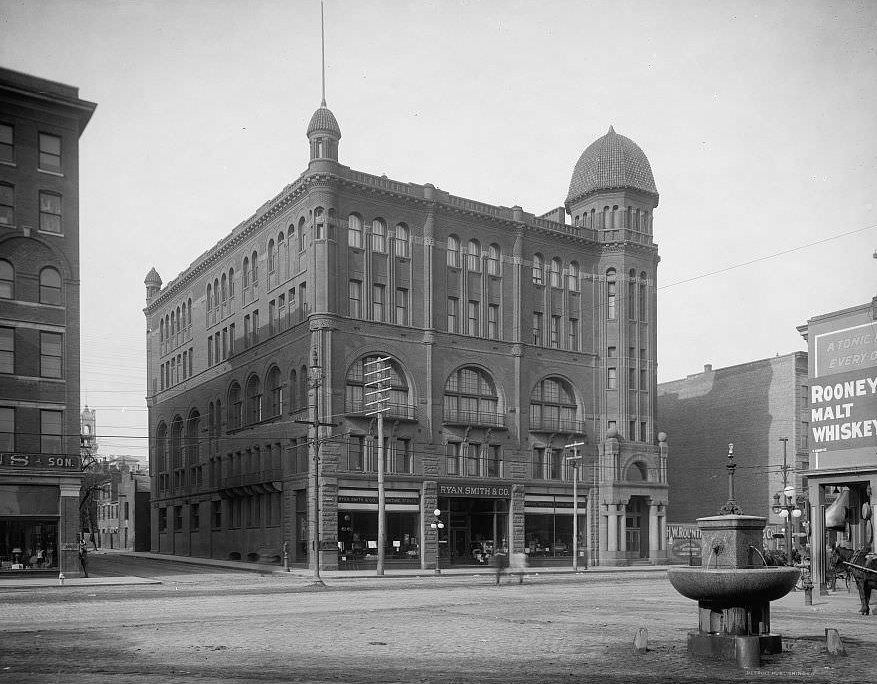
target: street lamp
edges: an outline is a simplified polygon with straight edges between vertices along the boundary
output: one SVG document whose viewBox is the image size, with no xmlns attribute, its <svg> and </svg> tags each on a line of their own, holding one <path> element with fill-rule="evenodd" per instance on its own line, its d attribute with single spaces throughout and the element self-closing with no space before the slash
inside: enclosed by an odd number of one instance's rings
<svg viewBox="0 0 877 684">
<path fill-rule="evenodd" d="M 573 558 L 572 565 L 573 571 L 578 571 L 578 495 L 577 491 L 578 485 L 578 469 L 581 459 L 578 452 L 578 448 L 585 445 L 585 441 L 565 445 L 566 450 L 572 448 L 574 451 L 574 455 L 565 457 L 564 461 L 571 461 L 573 468 Z"/>
<path fill-rule="evenodd" d="M 792 565 L 791 528 L 791 520 L 802 517 L 803 512 L 798 504 L 803 502 L 803 497 L 795 497 L 795 486 L 789 485 L 784 488 L 782 493 L 778 492 L 774 494 L 774 504 L 772 507 L 773 512 L 783 518 L 785 522 L 786 530 L 785 534 L 786 540 L 786 546 L 787 562 Z"/>
<path fill-rule="evenodd" d="M 439 563 L 440 553 L 439 530 L 444 529 L 444 523 L 440 520 L 441 510 L 437 508 L 433 511 L 435 519 L 429 526 L 436 531 L 436 549 L 435 572 L 436 576 L 440 574 L 440 570 Z"/>
</svg>

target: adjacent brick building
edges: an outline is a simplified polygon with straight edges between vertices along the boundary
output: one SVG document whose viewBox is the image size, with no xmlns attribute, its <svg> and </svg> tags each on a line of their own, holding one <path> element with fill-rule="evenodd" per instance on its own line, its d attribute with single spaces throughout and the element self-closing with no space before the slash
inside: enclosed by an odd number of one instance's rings
<svg viewBox="0 0 877 684">
<path fill-rule="evenodd" d="M 432 566 L 437 546 L 448 563 L 478 563 L 500 547 L 529 553 L 533 562 L 571 562 L 573 473 L 563 446 L 581 441 L 579 544 L 591 563 L 618 564 L 665 561 L 666 449 L 656 433 L 656 274 L 658 256 L 651 232 L 658 195 L 648 160 L 636 143 L 612 130 L 585 149 L 574 170 L 565 205 L 542 216 L 458 197 L 429 184 L 406 183 L 353 170 L 339 163 L 340 126 L 324 102 L 306 128 L 311 160 L 305 172 L 163 287 L 155 268 L 145 278 L 153 551 L 211 557 L 279 561 L 285 543 L 292 562 L 313 562 L 315 476 L 319 473 L 321 566 L 374 563 L 378 542 L 378 425 L 369 405 L 368 372 L 374 359 L 388 359 L 385 424 L 386 559 Z M 438 507 L 444 526 L 436 545 L 434 511 Z"/>
<path fill-rule="evenodd" d="M 669 467 L 670 498 L 668 512 L 670 523 L 692 523 L 698 518 L 717 514 L 728 498 L 727 457 L 730 443 L 734 444 L 735 480 L 735 498 L 745 514 L 766 517 L 773 529 L 783 530 L 785 521 L 772 510 L 776 494 L 789 485 L 795 486 L 796 497 L 804 492 L 803 474 L 809 465 L 807 384 L 807 352 L 794 353 L 718 369 L 706 364 L 702 372 L 658 385 L 658 427 L 666 433 L 674 455 Z M 785 483 L 783 475 L 784 459 L 788 468 Z M 796 523 L 793 533 L 802 529 Z"/>
<path fill-rule="evenodd" d="M 0 69 L 0 571 L 46 569 L 73 575 L 79 572 L 76 556 L 79 516 L 80 461 L 79 424 L 80 301 L 79 296 L 79 139 L 97 105 L 79 98 L 77 88 L 6 69 Z"/>
</svg>

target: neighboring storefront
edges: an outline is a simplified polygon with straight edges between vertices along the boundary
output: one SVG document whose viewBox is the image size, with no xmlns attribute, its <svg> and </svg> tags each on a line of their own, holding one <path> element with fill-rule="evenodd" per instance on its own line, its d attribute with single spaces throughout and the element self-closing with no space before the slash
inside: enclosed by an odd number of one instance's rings
<svg viewBox="0 0 877 684">
<path fill-rule="evenodd" d="M 70 456 L 61 457 L 32 454 L 2 453 L 0 457 L 0 573 L 28 573 L 42 571 L 73 573 L 80 571 L 76 557 L 78 548 L 77 537 L 79 518 L 79 491 L 80 487 L 79 458 Z"/>
<path fill-rule="evenodd" d="M 814 317 L 798 330 L 807 338 L 810 359 L 808 400 L 809 410 L 809 468 L 806 473 L 810 505 L 811 547 L 815 582 L 824 589 L 826 561 L 831 548 L 837 544 L 858 548 L 874 548 L 873 521 L 877 506 L 872 490 L 877 486 L 877 321 L 877 296 L 870 303 Z"/>
</svg>

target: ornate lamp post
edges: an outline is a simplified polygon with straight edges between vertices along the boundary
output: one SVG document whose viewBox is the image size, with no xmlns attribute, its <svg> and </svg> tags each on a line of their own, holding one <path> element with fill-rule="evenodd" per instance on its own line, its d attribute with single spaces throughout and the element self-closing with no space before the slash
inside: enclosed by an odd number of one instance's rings
<svg viewBox="0 0 877 684">
<path fill-rule="evenodd" d="M 787 561 L 790 565 L 792 562 L 792 553 L 791 520 L 796 519 L 801 517 L 803 513 L 802 509 L 796 504 L 800 503 L 803 504 L 803 497 L 796 497 L 795 493 L 795 489 L 793 485 L 786 485 L 782 493 L 778 492 L 774 494 L 774 504 L 772 507 L 773 512 L 784 519 L 786 528 L 785 532 Z"/>
<path fill-rule="evenodd" d="M 440 568 L 439 564 L 440 554 L 439 530 L 444 529 L 444 523 L 440 518 L 441 510 L 436 508 L 433 512 L 435 519 L 429 526 L 436 531 L 436 549 L 435 572 L 436 576 L 440 574 Z"/>
<path fill-rule="evenodd" d="M 574 451 L 574 455 L 565 457 L 565 461 L 571 462 L 573 469 L 573 558 L 572 565 L 573 571 L 578 571 L 578 472 L 578 468 L 581 462 L 581 458 L 578 451 L 578 448 L 585 445 L 584 441 L 568 444 L 564 447 L 567 449 L 572 448 Z"/>
</svg>

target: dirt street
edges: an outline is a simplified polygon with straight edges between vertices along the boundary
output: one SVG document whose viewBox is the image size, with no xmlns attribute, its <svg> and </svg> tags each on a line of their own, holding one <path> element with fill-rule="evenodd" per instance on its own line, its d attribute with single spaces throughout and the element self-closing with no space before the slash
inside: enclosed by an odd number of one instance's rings
<svg viewBox="0 0 877 684">
<path fill-rule="evenodd" d="M 877 667 L 877 618 L 858 616 L 856 593 L 814 597 L 814 606 L 804 606 L 804 595 L 796 592 L 772 604 L 772 628 L 784 636 L 784 654 L 764 658 L 759 671 L 741 671 L 732 664 L 704 664 L 688 659 L 685 634 L 696 627 L 696 604 L 674 592 L 664 573 L 586 574 L 558 576 L 532 575 L 520 586 L 515 579 L 495 587 L 492 575 L 412 578 L 327 579 L 327 589 L 314 589 L 305 573 L 281 575 L 211 574 L 166 576 L 160 586 L 51 587 L 0 591 L 3 620 L 0 630 L 0 682 L 114 683 L 223 682 L 478 682 L 483 684 L 547 682 L 844 682 L 865 681 Z M 826 627 L 838 628 L 849 655 L 829 657 L 823 645 Z M 632 643 L 639 627 L 649 629 L 648 653 L 637 655 Z"/>
</svg>

